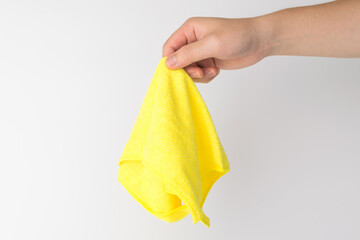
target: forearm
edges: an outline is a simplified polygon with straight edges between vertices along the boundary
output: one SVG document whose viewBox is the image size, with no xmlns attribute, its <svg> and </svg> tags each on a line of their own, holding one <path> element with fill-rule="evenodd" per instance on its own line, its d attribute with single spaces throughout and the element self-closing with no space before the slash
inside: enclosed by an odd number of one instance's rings
<svg viewBox="0 0 360 240">
<path fill-rule="evenodd" d="M 282 10 L 255 18 L 258 24 L 259 37 L 261 38 L 263 48 L 266 56 L 275 55 L 312 56 L 333 57 L 360 57 L 360 0 L 342 0 L 316 5 L 286 9 Z"/>
</svg>

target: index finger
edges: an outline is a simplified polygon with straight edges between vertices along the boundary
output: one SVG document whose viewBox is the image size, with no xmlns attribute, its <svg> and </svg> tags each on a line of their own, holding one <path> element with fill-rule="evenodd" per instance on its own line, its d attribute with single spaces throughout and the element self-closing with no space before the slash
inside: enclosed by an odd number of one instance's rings
<svg viewBox="0 0 360 240">
<path fill-rule="evenodd" d="M 187 21 L 177 29 L 167 40 L 164 44 L 163 47 L 163 57 L 166 57 L 173 53 L 179 49 L 183 46 L 192 42 L 196 41 L 196 38 L 195 33 L 193 29 L 193 26 L 188 23 L 188 21 Z"/>
</svg>

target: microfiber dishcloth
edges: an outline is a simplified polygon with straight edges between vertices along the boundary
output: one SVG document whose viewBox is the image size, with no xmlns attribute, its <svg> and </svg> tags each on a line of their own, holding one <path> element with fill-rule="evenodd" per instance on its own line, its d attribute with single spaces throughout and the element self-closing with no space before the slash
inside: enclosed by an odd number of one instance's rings
<svg viewBox="0 0 360 240">
<path fill-rule="evenodd" d="M 191 213 L 194 225 L 199 220 L 210 228 L 210 220 L 204 213 L 202 208 L 206 198 L 212 186 L 221 176 L 230 171 L 229 163 L 223 148 L 220 142 L 208 110 L 194 82 L 183 69 L 169 70 L 165 64 L 166 56 L 159 63 L 140 109 L 128 141 L 125 146 L 119 162 L 118 180 L 131 195 L 150 213 L 167 222 L 176 222 Z"/>
</svg>

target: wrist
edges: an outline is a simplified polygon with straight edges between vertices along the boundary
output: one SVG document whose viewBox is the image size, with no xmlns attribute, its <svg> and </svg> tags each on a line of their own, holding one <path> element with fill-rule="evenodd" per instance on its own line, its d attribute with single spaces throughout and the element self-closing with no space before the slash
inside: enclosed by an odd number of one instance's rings
<svg viewBox="0 0 360 240">
<path fill-rule="evenodd" d="M 278 22 L 274 13 L 258 16 L 253 18 L 255 27 L 257 33 L 259 44 L 259 49 L 263 54 L 264 57 L 272 56 L 281 54 L 282 43 L 279 37 L 278 24 L 277 25 Z"/>
</svg>

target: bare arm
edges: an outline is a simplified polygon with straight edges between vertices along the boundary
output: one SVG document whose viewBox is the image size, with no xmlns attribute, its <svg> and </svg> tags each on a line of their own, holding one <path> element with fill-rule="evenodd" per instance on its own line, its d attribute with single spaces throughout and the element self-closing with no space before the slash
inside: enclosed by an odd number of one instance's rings
<svg viewBox="0 0 360 240">
<path fill-rule="evenodd" d="M 262 22 L 261 33 L 270 46 L 269 55 L 291 55 L 312 56 L 335 57 L 360 57 L 360 0 L 342 0 L 311 6 L 292 8 L 283 10 L 259 17 L 258 21 Z"/>
<path fill-rule="evenodd" d="M 167 56 L 167 66 L 172 69 L 184 68 L 196 82 L 209 82 L 219 73 L 220 69 L 240 69 L 254 64 L 266 57 L 276 55 L 312 56 L 333 57 L 360 57 L 360 0 L 341 0 L 310 6 L 291 8 L 278 11 L 257 17 L 232 19 L 222 18 L 192 18 L 187 20 L 177 31 L 173 33 L 163 46 L 163 56 Z"/>
</svg>

